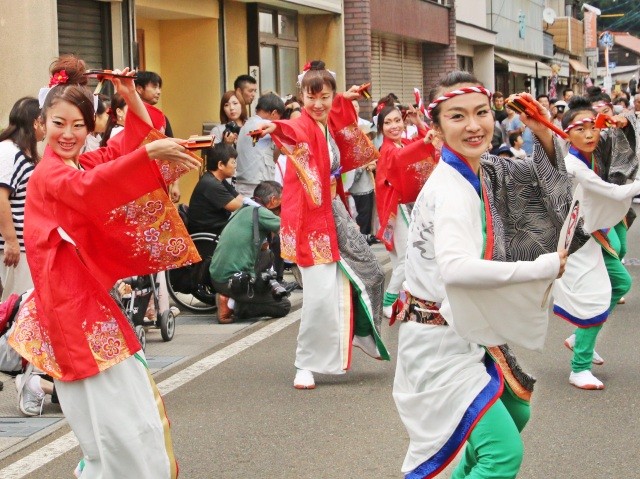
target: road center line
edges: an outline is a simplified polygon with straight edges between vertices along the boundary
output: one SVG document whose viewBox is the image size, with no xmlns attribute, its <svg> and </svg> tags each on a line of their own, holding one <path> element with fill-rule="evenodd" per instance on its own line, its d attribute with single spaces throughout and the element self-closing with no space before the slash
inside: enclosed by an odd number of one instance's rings
<svg viewBox="0 0 640 479">
<path fill-rule="evenodd" d="M 265 339 L 279 332 L 300 319 L 301 311 L 300 309 L 285 317 L 275 320 L 268 325 L 251 334 L 200 360 L 166 379 L 157 385 L 161 394 L 166 395 L 243 351 Z M 0 475 L 3 479 L 21 479 L 71 450 L 79 445 L 74 433 L 70 432 L 57 439 L 1 470 Z"/>
</svg>

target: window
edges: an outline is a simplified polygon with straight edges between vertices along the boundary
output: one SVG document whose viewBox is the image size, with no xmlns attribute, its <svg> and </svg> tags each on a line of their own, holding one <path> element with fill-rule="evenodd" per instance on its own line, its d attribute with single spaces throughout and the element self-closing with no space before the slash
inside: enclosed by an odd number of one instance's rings
<svg viewBox="0 0 640 479">
<path fill-rule="evenodd" d="M 458 68 L 459 70 L 468 72 L 473 73 L 473 59 L 472 57 L 464 56 L 459 55 L 457 58 Z"/>
<path fill-rule="evenodd" d="M 297 75 L 299 71 L 298 64 L 298 52 L 297 13 L 288 11 L 272 9 L 259 6 L 253 12 L 248 8 L 249 26 L 257 31 L 257 45 L 249 44 L 249 62 L 253 65 L 257 63 L 260 67 L 260 88 L 261 92 L 273 91 L 282 96 L 296 92 Z"/>
</svg>

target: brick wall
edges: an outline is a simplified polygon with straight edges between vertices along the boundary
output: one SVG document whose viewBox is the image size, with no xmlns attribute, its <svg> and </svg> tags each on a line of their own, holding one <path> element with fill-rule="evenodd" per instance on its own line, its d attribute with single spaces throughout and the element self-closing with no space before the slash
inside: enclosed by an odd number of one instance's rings
<svg viewBox="0 0 640 479">
<path fill-rule="evenodd" d="M 456 28 L 455 1 L 451 0 L 448 23 L 449 31 L 449 45 L 444 47 L 439 45 L 427 43 L 423 44 L 423 82 L 424 100 L 427 101 L 430 89 L 443 75 L 458 68 L 457 64 L 456 47 Z"/>
<path fill-rule="evenodd" d="M 346 83 L 347 89 L 352 85 L 359 85 L 371 80 L 371 33 L 370 2 L 366 0 L 344 0 L 344 19 Z M 365 118 L 369 117 L 371 112 L 371 101 L 360 101 L 361 116 Z"/>
</svg>

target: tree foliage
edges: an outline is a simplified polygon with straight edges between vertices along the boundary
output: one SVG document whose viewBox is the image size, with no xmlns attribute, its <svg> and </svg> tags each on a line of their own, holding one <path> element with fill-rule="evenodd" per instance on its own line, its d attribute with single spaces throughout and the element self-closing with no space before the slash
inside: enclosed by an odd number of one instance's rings
<svg viewBox="0 0 640 479">
<path fill-rule="evenodd" d="M 619 32 L 628 32 L 635 36 L 640 37 L 640 0 L 575 0 L 574 4 L 579 12 L 579 17 L 582 18 L 582 4 L 586 3 L 602 10 L 602 16 L 598 17 L 598 31 L 602 31 L 607 30 Z M 622 16 L 610 17 L 606 15 L 622 14 Z"/>
</svg>

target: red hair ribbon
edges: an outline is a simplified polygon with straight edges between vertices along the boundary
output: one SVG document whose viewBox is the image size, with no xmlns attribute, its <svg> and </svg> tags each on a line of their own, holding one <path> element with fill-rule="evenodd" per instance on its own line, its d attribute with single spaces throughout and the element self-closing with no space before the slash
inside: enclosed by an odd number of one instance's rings
<svg viewBox="0 0 640 479">
<path fill-rule="evenodd" d="M 68 82 L 69 78 L 65 70 L 60 70 L 60 71 L 53 74 L 50 79 L 49 86 L 50 88 L 59 84 L 65 84 Z"/>
<path fill-rule="evenodd" d="M 302 71 L 304 72 L 309 71 L 311 67 L 311 63 L 309 62 L 307 62 L 304 66 Z"/>
</svg>

